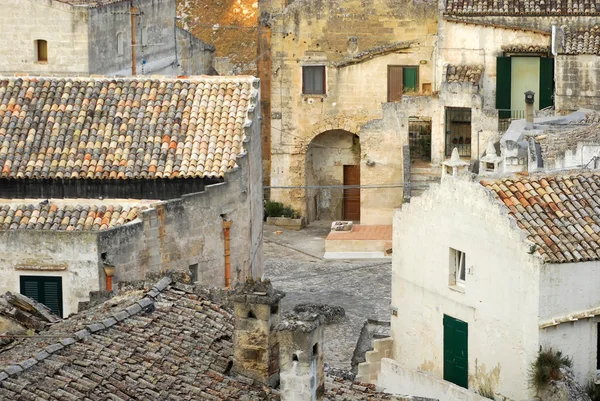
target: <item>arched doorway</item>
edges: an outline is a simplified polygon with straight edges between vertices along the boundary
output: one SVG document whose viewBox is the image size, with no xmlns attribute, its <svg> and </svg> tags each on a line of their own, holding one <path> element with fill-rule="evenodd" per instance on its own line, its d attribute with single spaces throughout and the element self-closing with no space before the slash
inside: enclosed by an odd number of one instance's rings
<svg viewBox="0 0 600 401">
<path fill-rule="evenodd" d="M 317 135 L 309 144 L 306 155 L 306 166 L 305 171 L 307 190 L 306 196 L 307 208 L 306 216 L 309 222 L 317 220 L 351 220 L 356 221 L 360 220 L 360 188 L 342 189 L 344 185 L 360 186 L 360 141 L 358 136 L 345 130 L 330 130 Z"/>
</svg>

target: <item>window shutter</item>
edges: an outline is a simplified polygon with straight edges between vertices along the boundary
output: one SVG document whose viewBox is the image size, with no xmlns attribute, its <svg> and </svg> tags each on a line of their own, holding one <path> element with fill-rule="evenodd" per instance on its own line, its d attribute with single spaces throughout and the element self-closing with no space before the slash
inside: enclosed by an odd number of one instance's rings
<svg viewBox="0 0 600 401">
<path fill-rule="evenodd" d="M 418 76 L 417 71 L 419 70 L 415 67 L 403 67 L 403 92 L 416 91 L 418 90 Z"/>
<path fill-rule="evenodd" d="M 58 316 L 62 316 L 62 310 L 61 299 L 62 297 L 60 293 L 61 291 L 59 282 L 52 280 L 54 281 L 44 281 L 43 284 L 44 294 L 44 298 L 43 303 L 49 308 Z"/>
<path fill-rule="evenodd" d="M 55 314 L 62 317 L 63 310 L 62 305 L 62 277 L 28 276 L 20 276 L 20 293 L 32 299 L 45 305 Z"/>
<path fill-rule="evenodd" d="M 554 58 L 540 58 L 540 81 L 539 86 L 540 90 L 539 99 L 539 108 L 542 109 L 551 106 L 553 106 L 554 102 L 553 98 L 554 78 Z"/>
<path fill-rule="evenodd" d="M 403 77 L 403 67 L 397 66 L 388 66 L 388 102 L 397 102 L 401 100 L 402 93 Z"/>
<path fill-rule="evenodd" d="M 27 279 L 21 276 L 21 294 L 26 296 L 38 302 L 41 302 L 39 294 L 39 284 L 37 280 Z"/>
<path fill-rule="evenodd" d="M 511 61 L 510 57 L 497 57 L 496 82 L 496 109 L 501 110 L 507 110 L 499 112 L 499 118 L 510 118 L 511 116 L 510 112 L 511 104 Z"/>
</svg>

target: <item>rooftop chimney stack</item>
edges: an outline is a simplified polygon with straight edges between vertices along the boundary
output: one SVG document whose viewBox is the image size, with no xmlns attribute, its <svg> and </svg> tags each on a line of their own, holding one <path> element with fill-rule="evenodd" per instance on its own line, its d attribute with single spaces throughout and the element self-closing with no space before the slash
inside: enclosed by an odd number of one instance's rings
<svg viewBox="0 0 600 401">
<path fill-rule="evenodd" d="M 323 317 L 317 314 L 303 313 L 287 319 L 282 322 L 277 326 L 280 349 L 280 392 L 282 401 L 321 401 L 324 397 L 324 374 L 323 347 Z"/>
<path fill-rule="evenodd" d="M 273 329 L 280 323 L 280 300 L 286 295 L 282 292 L 273 290 L 272 285 L 269 281 L 265 281 L 249 279 L 246 283 L 237 287 L 233 296 L 235 321 L 234 338 L 234 359 L 233 372 L 245 376 L 272 387 L 276 387 L 279 381 L 279 344 L 277 340 L 277 332 Z"/>
<path fill-rule="evenodd" d="M 526 106 L 525 113 L 526 125 L 525 130 L 533 130 L 534 114 L 534 100 L 535 94 L 532 90 L 525 92 L 525 100 Z"/>
</svg>

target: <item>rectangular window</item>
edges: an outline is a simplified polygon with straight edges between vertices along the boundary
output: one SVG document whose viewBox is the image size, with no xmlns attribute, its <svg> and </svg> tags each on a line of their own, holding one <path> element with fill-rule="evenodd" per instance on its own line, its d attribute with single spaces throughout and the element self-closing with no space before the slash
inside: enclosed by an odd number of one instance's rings
<svg viewBox="0 0 600 401">
<path fill-rule="evenodd" d="M 465 252 L 450 248 L 450 276 L 449 285 L 465 285 L 466 279 L 466 256 Z"/>
<path fill-rule="evenodd" d="M 388 102 L 396 102 L 400 101 L 403 93 L 418 92 L 418 67 L 414 66 L 388 66 Z"/>
<path fill-rule="evenodd" d="M 325 66 L 302 66 L 303 80 L 303 94 L 326 94 L 326 73 Z"/>
<path fill-rule="evenodd" d="M 35 41 L 36 58 L 36 61 L 41 62 L 47 62 L 48 60 L 48 56 L 47 41 L 45 40 L 41 40 L 41 39 Z"/>
<path fill-rule="evenodd" d="M 460 157 L 471 157 L 471 109 L 467 108 L 446 108 L 445 113 L 445 129 L 446 133 L 445 138 L 445 156 L 450 157 L 454 148 L 457 148 Z"/>
<path fill-rule="evenodd" d="M 20 293 L 32 299 L 45 305 L 55 314 L 63 318 L 62 277 L 29 276 L 20 276 Z"/>
<path fill-rule="evenodd" d="M 198 276 L 199 272 L 198 269 L 198 265 L 197 263 L 189 266 L 189 271 L 191 282 L 194 283 L 198 281 Z"/>
</svg>

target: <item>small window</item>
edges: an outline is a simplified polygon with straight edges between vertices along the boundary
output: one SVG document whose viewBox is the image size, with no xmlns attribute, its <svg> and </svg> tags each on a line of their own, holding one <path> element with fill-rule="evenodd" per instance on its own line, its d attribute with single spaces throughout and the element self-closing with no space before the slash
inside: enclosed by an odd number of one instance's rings
<svg viewBox="0 0 600 401">
<path fill-rule="evenodd" d="M 273 305 L 271 305 L 270 309 L 270 313 L 273 314 L 277 314 L 279 312 L 279 308 L 277 304 Z"/>
<path fill-rule="evenodd" d="M 318 355 L 319 349 L 318 343 L 315 343 L 312 348 L 312 353 L 313 357 L 316 357 Z"/>
<path fill-rule="evenodd" d="M 198 281 L 198 265 L 197 263 L 189 266 L 189 273 L 192 284 Z"/>
<path fill-rule="evenodd" d="M 326 81 L 325 66 L 302 66 L 303 76 L 303 94 L 326 94 Z"/>
<path fill-rule="evenodd" d="M 121 56 L 124 52 L 123 33 L 121 33 L 121 32 L 117 34 L 117 54 Z"/>
<path fill-rule="evenodd" d="M 414 93 L 418 92 L 418 67 L 392 66 L 388 66 L 388 102 L 397 102 L 401 101 L 402 95 L 405 93 Z"/>
<path fill-rule="evenodd" d="M 58 316 L 63 317 L 62 281 L 62 277 L 34 276 L 20 276 L 20 293 L 30 298 L 47 306 L 52 312 Z"/>
<path fill-rule="evenodd" d="M 248 318 L 251 319 L 256 319 L 256 317 L 255 313 L 251 310 L 250 310 L 247 315 Z"/>
<path fill-rule="evenodd" d="M 487 163 L 486 161 L 485 166 L 486 171 L 488 171 L 493 172 L 494 170 L 494 163 Z"/>
<path fill-rule="evenodd" d="M 450 285 L 460 285 L 464 286 L 466 281 L 466 256 L 465 252 L 450 248 Z"/>
<path fill-rule="evenodd" d="M 47 41 L 45 40 L 41 40 L 41 39 L 35 41 L 35 45 L 36 59 L 37 62 L 47 62 L 48 60 L 48 54 Z"/>
</svg>

